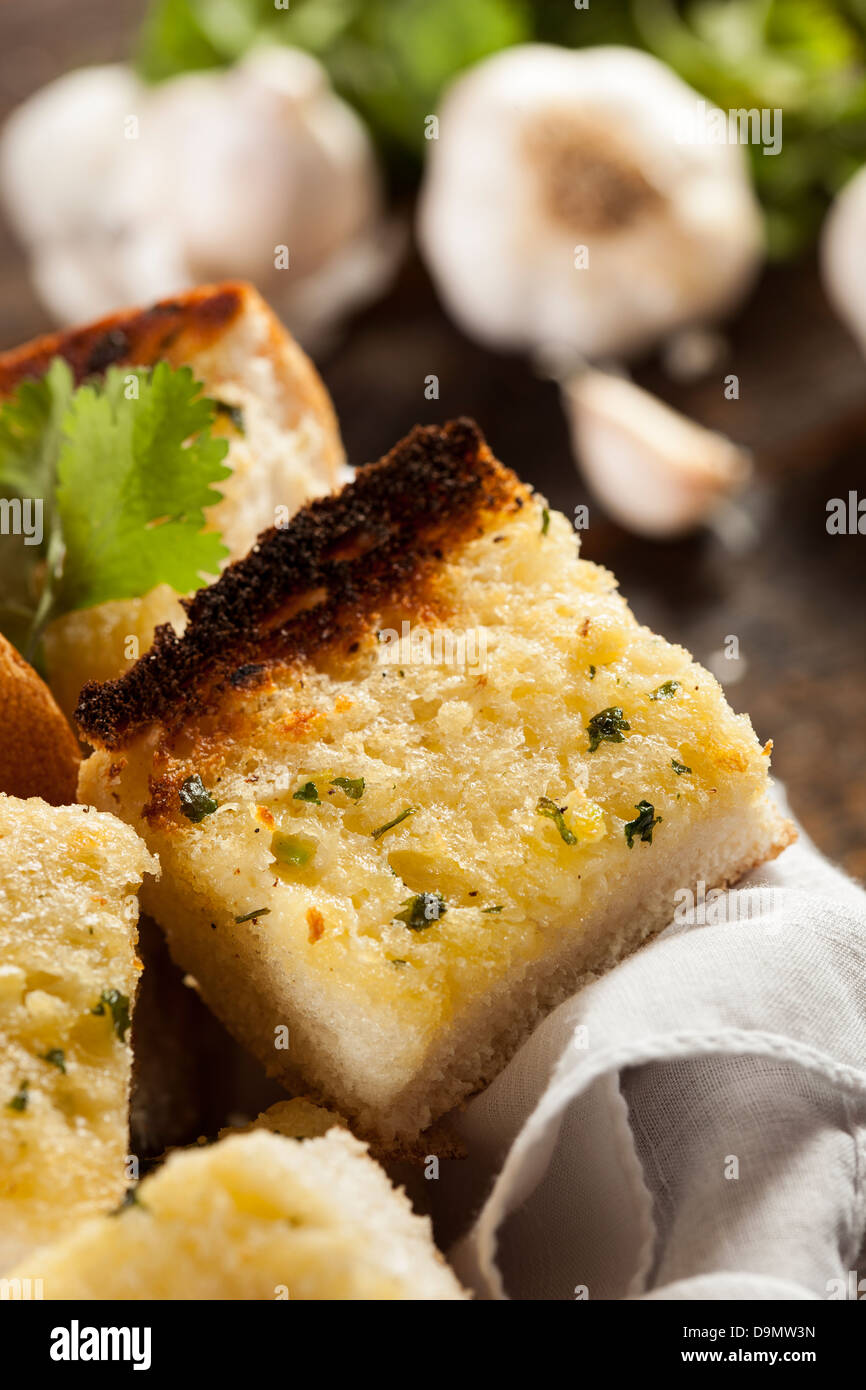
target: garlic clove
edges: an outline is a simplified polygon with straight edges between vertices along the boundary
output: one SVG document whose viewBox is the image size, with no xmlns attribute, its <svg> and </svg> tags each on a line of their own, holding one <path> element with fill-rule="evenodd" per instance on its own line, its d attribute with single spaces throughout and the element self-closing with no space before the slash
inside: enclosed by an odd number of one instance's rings
<svg viewBox="0 0 866 1390">
<path fill-rule="evenodd" d="M 826 216 L 820 237 L 819 254 L 821 274 L 826 293 L 837 314 L 854 336 L 862 351 L 866 354 L 866 167 L 857 172 L 837 194 Z"/>
<path fill-rule="evenodd" d="M 610 516 L 630 531 L 654 538 L 681 536 L 708 520 L 727 496 L 743 486 L 751 473 L 749 453 L 720 434 L 699 426 L 626 378 L 589 368 L 563 384 L 562 393 L 576 455 L 587 482 Z"/>
<path fill-rule="evenodd" d="M 311 56 L 282 46 L 261 47 L 227 70 L 190 73 L 152 87 L 143 87 L 126 67 L 83 69 L 33 96 L 11 117 L 0 138 L 1 189 L 10 215 L 29 251 L 39 293 L 49 308 L 64 321 L 84 320 L 118 304 L 171 293 L 195 282 L 234 277 L 249 278 L 278 303 L 288 319 L 310 324 L 310 314 L 328 315 L 330 323 L 381 289 L 396 265 L 395 240 L 386 229 L 382 188 L 371 140 L 358 116 L 334 93 L 324 68 Z M 288 267 L 278 264 L 288 248 Z"/>
<path fill-rule="evenodd" d="M 47 85 L 17 108 L 5 122 L 0 143 L 0 185 L 7 215 L 20 239 L 28 243 L 41 243 L 58 238 L 61 229 L 67 238 L 101 218 L 101 191 L 109 180 L 114 164 L 132 142 L 127 138 L 126 118 L 139 112 L 143 89 L 131 70 L 121 64 L 75 70 Z"/>
<path fill-rule="evenodd" d="M 533 43 L 513 48 L 484 60 L 452 84 L 441 106 L 438 138 L 430 142 L 418 217 L 419 242 L 445 304 L 466 331 L 492 346 L 538 351 L 550 342 L 565 343 L 588 357 L 620 357 L 637 351 L 683 324 L 712 321 L 732 309 L 749 288 L 762 259 L 762 221 L 742 148 L 684 139 L 702 99 L 657 59 L 627 48 L 605 47 L 571 50 Z"/>
<path fill-rule="evenodd" d="M 349 242 L 368 231 L 380 216 L 382 201 L 376 161 L 368 135 L 358 118 L 332 91 L 322 67 L 310 56 L 290 48 L 258 48 L 229 71 L 186 74 L 154 89 L 142 128 L 143 149 L 150 154 L 149 174 L 129 165 L 123 183 L 148 188 L 157 205 L 164 206 L 194 280 L 216 279 L 228 274 L 249 278 L 264 288 L 274 276 L 277 246 L 289 248 L 289 272 L 278 272 L 294 286 L 322 267 Z"/>
</svg>

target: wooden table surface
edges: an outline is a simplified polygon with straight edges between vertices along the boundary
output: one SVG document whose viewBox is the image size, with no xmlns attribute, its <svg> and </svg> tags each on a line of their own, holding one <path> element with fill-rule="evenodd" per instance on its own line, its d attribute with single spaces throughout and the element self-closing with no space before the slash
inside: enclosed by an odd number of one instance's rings
<svg viewBox="0 0 866 1390">
<path fill-rule="evenodd" d="M 336 403 L 350 459 L 359 463 L 377 457 L 414 424 L 466 414 L 476 417 L 497 453 L 568 514 L 579 501 L 591 505 L 583 552 L 613 569 L 639 618 L 707 661 L 734 634 L 742 656 L 722 673 L 732 705 L 750 712 L 759 736 L 775 740 L 774 769 L 787 787 L 793 810 L 822 849 L 858 877 L 866 875 L 866 537 L 827 535 L 826 502 L 853 489 L 866 497 L 866 368 L 856 348 L 828 310 L 813 264 L 768 272 L 737 322 L 730 326 L 729 360 L 698 386 L 675 386 L 652 361 L 639 368 L 638 378 L 695 417 L 753 448 L 757 480 L 743 503 L 756 528 L 753 544 L 735 555 L 710 533 L 673 545 L 636 540 L 614 525 L 588 497 L 572 460 L 555 385 L 536 377 L 522 358 L 494 355 L 468 342 L 443 314 L 423 269 L 410 252 L 390 293 L 352 322 L 344 338 L 317 361 Z M 74 65 L 124 58 L 144 0 L 31 0 L 23 7 L 8 1 L 0 6 L 0 118 L 32 89 Z M 51 325 L 27 283 L 23 257 L 8 230 L 0 224 L 0 346 L 11 346 Z M 730 370 L 740 377 L 740 400 L 725 401 L 721 379 Z M 440 378 L 440 400 L 424 401 L 424 378 L 431 372 Z"/>
</svg>

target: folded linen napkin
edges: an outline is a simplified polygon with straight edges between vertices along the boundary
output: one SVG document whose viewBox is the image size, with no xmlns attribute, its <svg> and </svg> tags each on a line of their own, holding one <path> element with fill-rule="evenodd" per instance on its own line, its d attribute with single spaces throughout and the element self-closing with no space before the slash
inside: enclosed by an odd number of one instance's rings
<svg viewBox="0 0 866 1390">
<path fill-rule="evenodd" d="M 538 1029 L 491 1086 L 467 1105 L 457 1122 L 468 1153 L 465 1160 L 444 1165 L 434 1198 L 440 1238 L 454 1243 L 450 1255 L 460 1277 L 482 1298 L 547 1299 L 866 1298 L 866 893 L 833 868 L 802 834 L 799 842 L 732 891 L 694 898 L 684 893 L 671 926 L 638 953 L 558 1008 Z"/>
</svg>

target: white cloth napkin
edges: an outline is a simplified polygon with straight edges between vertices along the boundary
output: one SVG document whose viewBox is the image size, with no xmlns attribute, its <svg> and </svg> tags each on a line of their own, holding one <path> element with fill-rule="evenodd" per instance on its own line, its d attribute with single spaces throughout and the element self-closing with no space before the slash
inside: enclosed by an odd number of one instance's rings
<svg viewBox="0 0 866 1390">
<path fill-rule="evenodd" d="M 496 1081 L 457 1117 L 468 1157 L 444 1165 L 435 1196 L 440 1240 L 455 1241 L 450 1255 L 459 1275 L 482 1299 L 575 1299 L 843 1298 L 866 1295 L 866 895 L 802 839 L 777 860 L 696 914 L 697 925 L 673 924 L 652 943 L 561 1006 L 540 1026 Z"/>
</svg>

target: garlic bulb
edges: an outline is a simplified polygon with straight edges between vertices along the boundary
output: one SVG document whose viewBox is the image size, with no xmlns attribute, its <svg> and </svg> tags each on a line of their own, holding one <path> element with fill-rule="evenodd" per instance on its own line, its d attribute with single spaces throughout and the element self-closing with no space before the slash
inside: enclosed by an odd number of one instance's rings
<svg viewBox="0 0 866 1390">
<path fill-rule="evenodd" d="M 251 279 L 282 308 L 291 325 L 307 338 L 358 301 L 376 292 L 393 269 L 396 242 L 383 225 L 379 176 L 369 136 L 354 112 L 333 93 L 324 69 L 306 53 L 283 47 L 254 49 L 231 70 L 188 74 L 150 88 L 123 66 L 86 69 L 67 75 L 29 99 L 12 115 L 0 138 L 0 187 L 11 221 L 29 249 L 37 291 L 58 318 L 68 323 L 204 281 L 236 276 Z"/>
<path fill-rule="evenodd" d="M 626 378 L 589 368 L 563 385 L 563 396 L 575 451 L 590 487 L 611 517 L 633 532 L 656 538 L 682 535 L 711 517 L 725 497 L 743 486 L 750 475 L 749 455 L 722 435 L 699 426 Z"/>
<path fill-rule="evenodd" d="M 657 59 L 628 48 L 604 47 L 573 51 L 546 45 L 524 45 L 486 59 L 456 81 L 440 109 L 438 139 L 431 140 L 417 227 L 422 248 L 448 310 L 471 335 L 500 348 L 539 349 L 561 344 L 576 355 L 621 357 L 643 348 L 680 325 L 716 319 L 732 309 L 750 285 L 762 258 L 762 223 L 741 148 L 694 139 L 701 98 Z"/>
<path fill-rule="evenodd" d="M 822 231 L 819 250 L 822 279 L 827 295 L 837 313 L 858 341 L 862 351 L 866 354 L 866 166 L 855 174 L 836 196 L 826 217 Z"/>
</svg>

